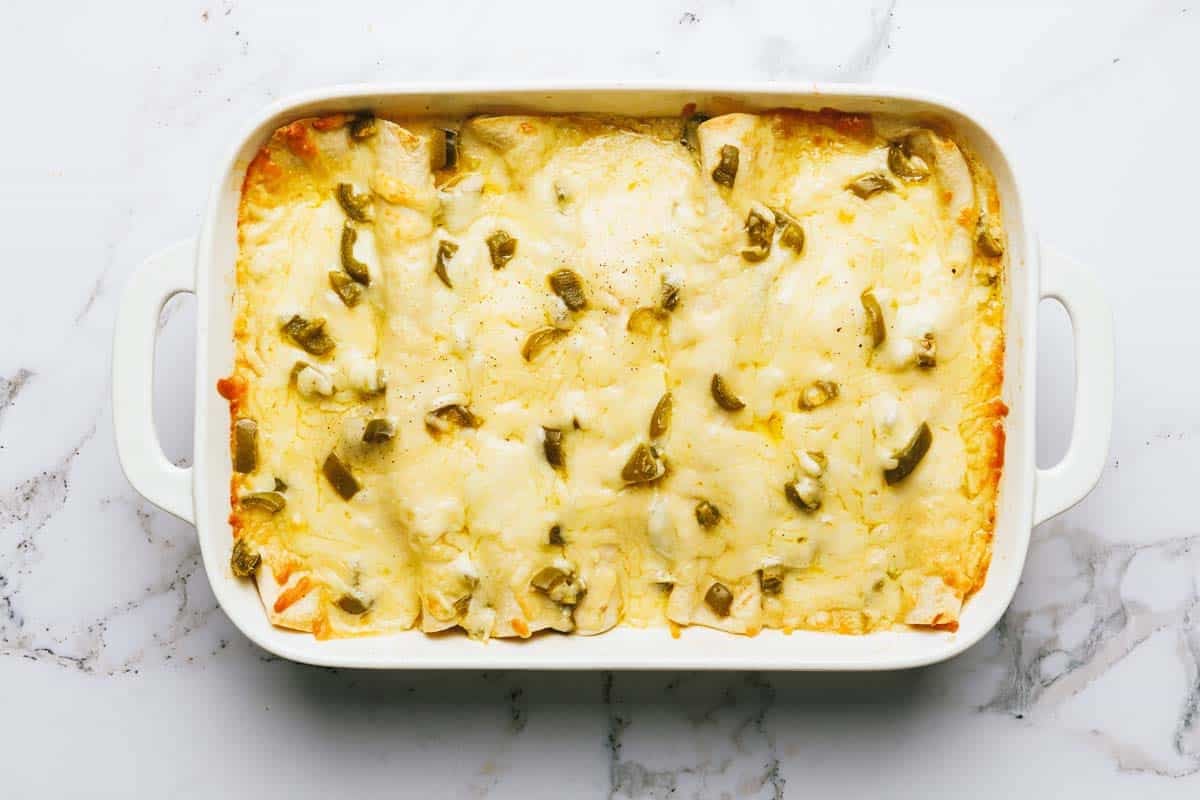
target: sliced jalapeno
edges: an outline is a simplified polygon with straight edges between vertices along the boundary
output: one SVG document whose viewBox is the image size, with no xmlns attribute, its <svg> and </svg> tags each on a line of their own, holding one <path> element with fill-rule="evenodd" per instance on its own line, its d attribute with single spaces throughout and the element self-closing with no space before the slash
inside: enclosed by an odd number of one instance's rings
<svg viewBox="0 0 1200 800">
<path fill-rule="evenodd" d="M 444 129 L 439 132 L 440 146 L 434 156 L 433 169 L 452 170 L 457 167 L 459 160 L 458 132 L 451 129 Z"/>
<path fill-rule="evenodd" d="M 879 172 L 871 172 L 860 176 L 846 184 L 846 188 L 860 198 L 865 200 L 880 192 L 894 190 L 896 186 L 885 175 Z"/>
<path fill-rule="evenodd" d="M 279 513 L 286 505 L 286 500 L 282 494 L 276 491 L 258 492 L 245 495 L 240 498 L 240 505 L 246 508 L 255 508 L 267 511 L 271 513 Z"/>
<path fill-rule="evenodd" d="M 332 270 L 328 274 L 331 287 L 347 307 L 354 307 L 361 301 L 363 294 L 363 285 L 357 282 L 344 272 Z"/>
<path fill-rule="evenodd" d="M 257 445 L 258 427 L 255 420 L 248 418 L 239 418 L 234 425 L 234 468 L 236 472 L 246 474 L 254 472 L 258 464 L 258 449 Z"/>
<path fill-rule="evenodd" d="M 531 362 L 549 345 L 565 337 L 567 332 L 561 329 L 553 327 L 543 327 L 530 334 L 521 348 L 521 355 L 525 361 Z"/>
<path fill-rule="evenodd" d="M 322 356 L 331 352 L 335 347 L 335 342 L 324 330 L 325 320 L 321 318 L 309 320 L 295 314 L 283 325 L 283 333 L 296 344 L 312 355 Z"/>
<path fill-rule="evenodd" d="M 709 119 L 708 115 L 692 112 L 684 115 L 682 122 L 682 126 L 680 138 L 680 143 L 686 148 L 693 153 L 699 153 L 698 126 Z"/>
<path fill-rule="evenodd" d="M 362 439 L 363 443 L 374 444 L 383 444 L 392 440 L 395 435 L 395 426 L 393 422 L 386 418 L 376 418 L 368 421 L 365 427 Z"/>
<path fill-rule="evenodd" d="M 731 612 L 733 600 L 733 596 L 730 590 L 721 583 L 717 582 L 711 585 L 707 591 L 704 598 L 705 602 L 715 614 L 721 617 L 728 617 Z"/>
<path fill-rule="evenodd" d="M 874 348 L 878 348 L 885 340 L 887 332 L 882 309 L 873 291 L 868 289 L 861 294 L 860 298 L 866 317 L 866 330 Z"/>
<path fill-rule="evenodd" d="M 887 163 L 890 171 L 903 180 L 910 182 L 922 182 L 932 174 L 929 165 L 919 156 L 911 153 L 907 138 L 890 143 L 888 153 Z"/>
<path fill-rule="evenodd" d="M 884 470 L 884 477 L 887 484 L 892 485 L 899 483 L 912 473 L 927 453 L 932 443 L 932 432 L 927 422 L 923 422 L 910 441 L 895 454 L 896 466 Z"/>
<path fill-rule="evenodd" d="M 750 246 L 742 250 L 741 254 L 744 259 L 753 263 L 761 262 L 769 255 L 776 228 L 776 224 L 773 218 L 773 214 L 769 217 L 752 208 L 746 218 L 745 229 Z"/>
<path fill-rule="evenodd" d="M 530 585 L 534 588 L 544 592 L 549 591 L 550 588 L 563 580 L 567 578 L 568 573 L 559 567 L 551 566 L 547 566 L 538 571 L 530 580 Z"/>
<path fill-rule="evenodd" d="M 780 244 L 792 250 L 798 255 L 803 253 L 806 240 L 804 229 L 799 221 L 784 211 L 776 209 L 774 213 L 776 226 L 779 231 L 779 240 Z"/>
<path fill-rule="evenodd" d="M 485 240 L 488 247 L 493 268 L 497 270 L 504 268 L 509 261 L 515 256 L 517 241 L 505 231 L 497 230 Z"/>
<path fill-rule="evenodd" d="M 342 462 L 332 451 L 324 461 L 322 469 L 324 475 L 330 484 L 342 499 L 349 500 L 361 489 L 361 485 L 347 465 Z"/>
<path fill-rule="evenodd" d="M 759 572 L 760 589 L 763 594 L 778 594 L 782 591 L 784 578 L 784 569 L 782 565 L 773 565 L 762 568 Z"/>
<path fill-rule="evenodd" d="M 628 485 L 652 482 L 662 477 L 666 472 L 666 465 L 656 449 L 646 443 L 640 443 L 634 450 L 621 472 L 621 478 Z"/>
<path fill-rule="evenodd" d="M 717 525 L 721 519 L 721 514 L 718 508 L 707 500 L 702 500 L 697 503 L 694 510 L 696 519 L 701 527 L 708 529 Z"/>
<path fill-rule="evenodd" d="M 440 407 L 426 414 L 425 419 L 426 428 L 432 433 L 440 433 L 448 431 L 452 425 L 462 428 L 477 428 L 482 424 L 482 420 L 474 414 L 465 406 L 458 404 L 450 404 Z"/>
<path fill-rule="evenodd" d="M 712 178 L 715 183 L 732 188 L 736 178 L 739 166 L 740 154 L 737 147 L 730 145 L 722 145 L 719 152 L 719 162 L 712 172 Z"/>
<path fill-rule="evenodd" d="M 359 195 L 355 193 L 352 185 L 348 183 L 338 183 L 336 190 L 336 196 L 340 206 L 351 220 L 364 223 L 369 221 L 368 207 L 372 198 L 368 194 Z"/>
<path fill-rule="evenodd" d="M 538 571 L 530 580 L 530 586 L 535 590 L 544 594 L 555 602 L 564 605 L 575 606 L 585 591 L 582 583 L 575 574 L 556 566 L 547 566 Z"/>
<path fill-rule="evenodd" d="M 349 122 L 348 127 L 350 137 L 354 140 L 362 141 L 371 138 L 377 133 L 376 119 L 373 113 L 369 112 L 360 112 Z"/>
<path fill-rule="evenodd" d="M 563 469 L 565 465 L 565 456 L 563 448 L 563 432 L 559 429 L 543 427 L 543 452 L 548 463 L 555 469 Z"/>
<path fill-rule="evenodd" d="M 668 312 L 658 307 L 638 307 L 631 313 L 626 325 L 626 330 L 631 333 L 644 336 L 651 335 L 659 330 L 661 325 L 668 319 Z"/>
<path fill-rule="evenodd" d="M 670 425 L 673 408 L 673 400 L 671 392 L 667 392 L 659 400 L 652 413 L 649 426 L 649 434 L 652 439 L 656 439 L 666 434 Z"/>
<path fill-rule="evenodd" d="M 343 611 L 352 615 L 363 615 L 369 608 L 369 604 L 365 602 L 356 595 L 349 593 L 345 593 L 336 601 L 336 605 Z"/>
<path fill-rule="evenodd" d="M 664 276 L 662 280 L 662 290 L 660 306 L 664 311 L 671 312 L 677 308 L 680 298 L 681 288 L 677 285 L 672 283 Z"/>
<path fill-rule="evenodd" d="M 993 258 L 999 257 L 1004 254 L 1004 246 L 1002 236 L 998 229 L 994 226 L 989 216 L 985 214 L 981 214 L 978 221 L 976 239 L 976 248 L 982 255 Z"/>
<path fill-rule="evenodd" d="M 365 286 L 370 284 L 370 277 L 368 265 L 358 260 L 354 253 L 354 247 L 357 240 L 357 230 L 347 222 L 343 228 L 340 247 L 341 263 L 347 274 L 357 282 Z"/>
<path fill-rule="evenodd" d="M 793 506 L 808 513 L 814 512 L 821 507 L 821 486 L 816 480 L 806 476 L 786 483 L 784 487 L 784 492 L 787 499 Z"/>
<path fill-rule="evenodd" d="M 713 374 L 710 383 L 710 392 L 718 406 L 724 410 L 734 412 L 742 410 L 745 406 L 745 402 L 733 393 L 719 374 Z"/>
<path fill-rule="evenodd" d="M 928 369 L 935 367 L 937 362 L 936 353 L 936 342 L 933 333 L 926 333 L 923 337 L 916 342 L 916 363 L 919 368 Z"/>
<path fill-rule="evenodd" d="M 811 383 L 801 390 L 798 403 L 800 410 L 812 410 L 828 403 L 837 397 L 839 393 L 839 384 L 829 381 L 819 380 Z"/>
<path fill-rule="evenodd" d="M 450 241 L 442 240 L 439 243 L 435 259 L 435 268 L 434 272 L 447 288 L 454 288 L 448 274 L 446 266 L 449 261 L 453 259 L 458 250 L 458 245 Z"/>
<path fill-rule="evenodd" d="M 245 538 L 237 538 L 234 543 L 230 561 L 231 569 L 234 575 L 240 577 L 251 577 L 256 573 L 261 563 L 261 555 L 252 549 Z"/>
<path fill-rule="evenodd" d="M 571 311 L 578 311 L 584 309 L 587 305 L 587 300 L 582 279 L 572 270 L 564 268 L 552 272 L 548 277 L 549 285 L 553 291 Z"/>
</svg>

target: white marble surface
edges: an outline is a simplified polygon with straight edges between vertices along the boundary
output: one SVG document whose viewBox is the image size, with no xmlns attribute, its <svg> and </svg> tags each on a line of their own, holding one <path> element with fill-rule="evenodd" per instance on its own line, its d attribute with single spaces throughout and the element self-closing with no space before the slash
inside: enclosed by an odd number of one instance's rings
<svg viewBox="0 0 1200 800">
<path fill-rule="evenodd" d="M 227 797 L 253 796 L 592 797 L 1036 797 L 1200 797 L 1200 522 L 1194 481 L 1200 450 L 1200 378 L 1186 337 L 1200 288 L 1196 241 L 1200 9 L 1190 2 L 1046 4 L 998 10 L 942 2 L 752 3 L 729 0 L 526 4 L 461 0 L 416 8 L 400 2 L 269 2 L 10 3 L 0 29 L 7 117 L 0 129 L 4 344 L 0 354 L 0 796 Z M 879 675 L 681 674 L 364 674 L 302 667 L 271 658 L 242 639 L 216 607 L 199 562 L 194 530 L 142 502 L 121 477 L 114 453 L 109 406 L 109 340 L 119 288 L 140 257 L 196 230 L 214 168 L 234 133 L 263 103 L 297 90 L 351 80 L 499 79 L 831 79 L 911 85 L 962 99 L 996 121 L 1013 147 L 1043 236 L 1093 268 L 1116 305 L 1118 380 L 1111 461 L 1096 492 L 1078 508 L 1036 530 L 1023 585 L 1001 626 L 967 654 L 934 668 Z M 194 312 L 186 301 L 171 308 L 160 344 L 158 420 L 169 454 L 185 463 L 190 451 Z M 1039 450 L 1047 461 L 1064 443 L 1072 389 L 1066 317 L 1049 307 L 1041 331 Z"/>
</svg>

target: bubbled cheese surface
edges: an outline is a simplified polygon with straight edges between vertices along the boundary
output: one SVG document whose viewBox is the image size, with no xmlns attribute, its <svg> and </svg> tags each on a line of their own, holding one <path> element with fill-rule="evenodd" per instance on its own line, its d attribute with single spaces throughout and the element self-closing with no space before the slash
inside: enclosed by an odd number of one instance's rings
<svg viewBox="0 0 1200 800">
<path fill-rule="evenodd" d="M 916 128 L 906 120 L 795 113 L 720 115 L 701 124 L 694 150 L 680 143 L 681 120 L 498 116 L 456 120 L 376 120 L 374 136 L 355 140 L 344 116 L 299 121 L 276 133 L 248 169 L 241 206 L 236 291 L 236 417 L 252 417 L 259 425 L 257 469 L 233 479 L 233 528 L 263 560 L 256 577 L 272 621 L 325 636 L 460 627 L 473 637 L 526 636 L 544 628 L 593 635 L 619 624 L 681 628 L 694 623 L 750 635 L 765 627 L 858 633 L 905 624 L 951 626 L 986 573 L 1003 442 L 1001 388 L 1003 281 L 999 261 L 969 254 L 979 213 L 999 214 L 991 178 L 948 137 L 923 131 L 931 175 L 914 183 L 888 172 L 888 142 Z M 745 259 L 747 214 L 786 211 L 806 234 L 801 253 L 775 239 L 762 261 Z M 353 253 L 371 272 L 360 303 L 349 308 L 329 286 L 347 223 L 358 231 Z M 314 357 L 280 332 L 293 315 L 323 320 L 336 348 Z M 906 479 L 889 487 L 883 476 L 923 421 L 934 433 L 930 450 Z M 641 444 L 651 444 L 666 464 L 667 475 L 649 484 L 626 485 L 622 468 Z M 588 305 L 570 311 L 550 288 L 547 275 L 565 267 L 580 276 Z M 345 501 L 321 472 L 331 451 L 347 464 L 363 488 Z M 237 497 L 270 488 L 283 480 L 287 505 L 278 513 L 238 506 Z M 371 198 L 368 222 L 349 222 L 335 195 L 340 182 Z M 860 297 L 870 289 L 880 302 L 888 337 L 874 348 Z M 870 171 L 888 176 L 894 188 L 862 199 L 845 186 Z M 732 188 L 712 180 L 724 145 L 738 148 L 739 166 Z M 816 380 L 837 383 L 837 396 L 816 408 L 802 408 L 801 392 Z M 514 256 L 495 267 L 486 240 L 499 230 L 517 240 Z M 667 433 L 651 440 L 650 415 L 667 392 L 674 408 Z M 792 480 L 820 494 L 819 509 L 801 510 L 784 492 Z M 745 403 L 738 412 L 722 409 L 711 394 L 714 373 Z M 361 441 L 372 418 L 389 418 L 396 436 L 384 445 Z M 457 166 L 441 170 L 442 127 L 459 130 Z M 553 327 L 562 332 L 530 360 L 521 351 L 532 331 Z M 678 288 L 678 305 L 629 324 L 637 308 L 659 308 L 665 284 Z M 547 463 L 544 429 L 561 430 L 564 466 Z M 449 404 L 470 410 L 475 428 L 429 417 Z M 936 367 L 917 367 L 915 350 L 930 336 L 936 344 Z M 551 592 L 533 584 L 547 566 L 571 579 Z M 719 522 L 704 528 L 695 514 L 701 500 L 719 509 Z M 443 241 L 458 247 L 444 262 L 446 282 L 434 270 Z M 715 583 L 727 590 L 731 603 L 712 602 Z"/>
</svg>

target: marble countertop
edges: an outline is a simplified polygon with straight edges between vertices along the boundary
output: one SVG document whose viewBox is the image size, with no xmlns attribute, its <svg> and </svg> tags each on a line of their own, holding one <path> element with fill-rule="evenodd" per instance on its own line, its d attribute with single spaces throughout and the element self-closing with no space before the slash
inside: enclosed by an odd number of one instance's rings
<svg viewBox="0 0 1200 800">
<path fill-rule="evenodd" d="M 344 0 L 320 10 L 305 3 L 129 0 L 115 3 L 22 3 L 6 9 L 0 49 L 10 121 L 0 130 L 0 169 L 7 290 L 0 295 L 6 338 L 0 353 L 0 709 L 8 734 L 0 745 L 0 794 L 10 797 L 316 797 L 353 788 L 360 797 L 905 797 L 1196 797 L 1200 792 L 1200 515 L 1191 498 L 1200 445 L 1200 379 L 1181 329 L 1195 315 L 1197 186 L 1195 77 L 1200 74 L 1200 8 L 1181 2 L 1032 4 L 998 11 L 939 2 L 755 3 L 725 0 L 535 4 L 461 1 L 418 9 L 392 2 Z M 277 660 L 247 643 L 217 608 L 203 572 L 193 529 L 143 502 L 123 479 L 114 453 L 109 396 L 110 338 L 119 289 L 141 257 L 197 230 L 213 171 L 234 135 L 257 109 L 280 96 L 324 84 L 370 80 L 653 79 L 842 80 L 908 85 L 958 98 L 994 121 L 1015 154 L 1042 235 L 1092 268 L 1116 306 L 1118 383 L 1111 455 L 1098 489 L 1078 507 L 1035 530 L 1023 583 L 1004 621 L 980 644 L 948 663 L 911 671 L 868 675 L 607 673 L 365 673 L 311 668 Z M 159 344 L 156 416 L 169 456 L 186 464 L 190 450 L 195 308 L 185 299 L 168 307 Z M 1046 305 L 1039 333 L 1039 455 L 1047 463 L 1066 445 L 1072 390 L 1069 326 L 1061 309 Z"/>
</svg>

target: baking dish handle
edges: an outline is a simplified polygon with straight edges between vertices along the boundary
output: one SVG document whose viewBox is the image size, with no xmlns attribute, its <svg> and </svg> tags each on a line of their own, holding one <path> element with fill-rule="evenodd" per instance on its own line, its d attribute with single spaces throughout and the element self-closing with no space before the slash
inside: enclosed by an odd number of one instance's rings
<svg viewBox="0 0 1200 800">
<path fill-rule="evenodd" d="M 154 426 L 152 381 L 156 338 L 161 311 L 166 302 L 177 293 L 194 291 L 195 239 L 189 239 L 175 244 L 146 259 L 135 272 L 123 292 L 114 330 L 113 366 L 113 414 L 118 457 L 127 479 L 139 493 L 158 507 L 189 522 L 194 522 L 193 483 L 192 469 L 175 466 L 164 454 Z"/>
<path fill-rule="evenodd" d="M 1112 312 L 1094 276 L 1074 261 L 1044 245 L 1041 249 L 1041 298 L 1054 299 L 1064 307 L 1070 318 L 1073 332 L 1075 360 L 1075 411 L 1070 443 L 1064 457 L 1054 466 L 1037 471 L 1034 510 L 1034 524 L 1041 523 L 1072 507 L 1086 496 L 1098 481 L 1106 461 L 1112 425 L 1114 381 L 1114 353 Z"/>
</svg>

